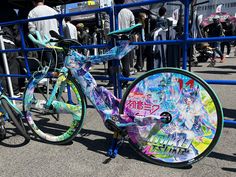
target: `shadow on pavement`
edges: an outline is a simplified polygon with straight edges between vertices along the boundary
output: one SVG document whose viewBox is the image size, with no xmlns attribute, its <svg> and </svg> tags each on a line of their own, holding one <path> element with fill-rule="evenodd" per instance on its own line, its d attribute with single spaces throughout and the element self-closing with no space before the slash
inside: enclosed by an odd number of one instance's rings
<svg viewBox="0 0 236 177">
<path fill-rule="evenodd" d="M 212 152 L 207 156 L 209 157 L 216 158 L 217 159 L 229 161 L 236 162 L 236 158 L 235 154 L 231 155 L 224 154 L 216 152 Z"/>
<path fill-rule="evenodd" d="M 236 168 L 227 168 L 223 167 L 222 170 L 232 172 L 236 172 Z"/>
<path fill-rule="evenodd" d="M 224 66 L 215 66 L 215 68 L 229 69 L 236 69 L 236 66 L 228 65 Z"/>
<path fill-rule="evenodd" d="M 236 109 L 232 109 L 224 108 L 223 109 L 224 116 L 229 118 L 236 119 Z"/>
<path fill-rule="evenodd" d="M 16 148 L 21 147 L 29 143 L 29 140 L 26 139 L 22 136 L 17 128 L 6 128 L 6 138 L 0 141 L 0 146 L 3 146 L 12 148 Z"/>
<path fill-rule="evenodd" d="M 107 155 L 107 151 L 111 144 L 112 138 L 112 133 L 107 133 L 94 130 L 82 129 L 80 133 L 81 137 L 78 137 L 74 138 L 74 141 L 81 143 L 87 147 L 88 149 L 88 150 L 102 154 L 106 156 Z M 124 142 L 120 148 L 119 151 L 118 155 L 119 155 L 127 159 L 134 159 L 140 161 L 146 162 L 152 164 L 152 163 L 146 160 L 140 156 L 131 148 L 128 142 Z M 99 136 L 104 138 L 94 139 L 96 140 L 85 138 L 91 135 L 94 135 Z M 191 164 L 190 166 L 189 164 L 188 166 L 180 168 L 177 169 L 183 169 L 188 170 L 192 168 Z M 110 159 L 108 159 L 104 161 L 108 161 L 109 164 Z M 106 162 L 103 163 L 106 164 Z"/>
<path fill-rule="evenodd" d="M 224 71 L 214 70 L 211 70 L 207 71 L 193 71 L 196 73 L 200 73 L 213 74 L 225 74 L 223 75 L 228 74 L 236 73 L 236 71 L 232 71 L 228 70 L 230 71 Z"/>
</svg>

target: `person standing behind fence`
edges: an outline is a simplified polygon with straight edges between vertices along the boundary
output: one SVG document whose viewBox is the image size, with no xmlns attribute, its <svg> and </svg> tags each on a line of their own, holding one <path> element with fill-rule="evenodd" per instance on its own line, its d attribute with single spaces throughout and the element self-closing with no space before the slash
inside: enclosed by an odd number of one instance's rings
<svg viewBox="0 0 236 177">
<path fill-rule="evenodd" d="M 91 36 L 89 34 L 89 29 L 86 27 L 85 27 L 83 23 L 79 23 L 76 25 L 77 29 L 78 41 L 83 45 L 90 45 L 91 43 Z M 90 52 L 89 49 L 83 48 L 85 49 L 79 50 L 80 53 L 82 51 L 83 54 L 87 56 L 91 53 Z"/>
<path fill-rule="evenodd" d="M 64 28 L 64 37 L 67 39 L 71 39 L 78 40 L 77 30 L 76 26 L 71 23 L 71 17 L 65 17 L 64 19 L 66 24 Z"/>
<path fill-rule="evenodd" d="M 208 34 L 209 37 L 219 37 L 223 36 L 223 28 L 221 23 L 220 22 L 219 16 L 215 16 L 213 19 L 213 23 L 209 29 Z M 216 53 L 218 53 L 219 54 L 221 59 L 220 62 L 223 63 L 224 61 L 224 57 L 222 53 L 219 48 L 220 43 L 216 41 L 217 42 L 211 42 L 210 44 L 213 49 L 214 47 L 213 54 L 213 58 L 211 64 L 210 63 L 209 68 L 210 66 L 214 66 L 216 61 L 215 59 L 216 57 Z"/>
<path fill-rule="evenodd" d="M 137 60 L 135 65 L 134 68 L 139 72 L 143 70 L 145 54 L 144 52 L 145 50 L 145 46 L 139 46 L 136 51 L 137 56 Z M 145 40 L 145 24 L 146 14 L 144 13 L 139 13 L 138 18 L 138 23 L 142 24 L 142 35 L 141 33 L 138 37 L 137 35 L 137 41 L 141 41 L 141 39 Z"/>
<path fill-rule="evenodd" d="M 158 12 L 158 16 L 159 15 L 157 18 L 157 20 L 156 27 L 159 28 L 167 29 L 168 27 L 168 21 L 166 17 L 165 18 L 166 14 L 166 9 L 163 5 L 162 8 L 161 6 Z"/>
<path fill-rule="evenodd" d="M 122 9 L 121 9 L 118 15 L 118 26 L 119 30 L 126 28 L 128 28 L 134 25 L 135 25 L 135 18 L 131 10 L 127 9 L 128 8 L 124 8 Z M 121 60 L 123 68 L 122 73 L 124 77 L 129 77 L 130 75 L 130 64 L 133 60 L 134 56 L 132 58 L 132 52 L 134 51 L 131 51 L 131 52 L 122 58 Z M 114 2 L 116 5 L 120 4 L 124 4 L 125 0 L 114 0 Z M 126 87 L 128 82 L 124 82 L 122 86 L 123 88 Z"/>
<path fill-rule="evenodd" d="M 229 19 L 227 18 L 225 22 L 225 26 L 223 26 L 224 31 L 224 35 L 227 36 L 232 36 L 233 34 L 233 27 L 234 29 L 233 25 Z M 222 42 L 221 43 L 221 51 L 223 55 L 224 53 L 224 49 L 226 45 L 227 49 L 226 57 L 229 57 L 231 49 L 231 41 L 224 41 Z"/>
<path fill-rule="evenodd" d="M 55 31 L 55 32 L 59 33 L 58 28 L 58 23 L 57 19 L 53 18 L 51 19 L 36 21 L 32 21 L 28 23 L 29 32 L 34 35 L 35 31 L 39 31 L 42 37 L 46 36 L 50 39 L 52 38 L 49 32 L 51 30 Z M 44 0 L 33 0 L 32 2 L 35 7 L 30 11 L 28 15 L 28 19 L 37 18 L 47 16 L 51 16 L 56 15 L 59 13 L 57 11 L 50 7 L 46 5 L 44 5 Z M 46 62 L 47 65 L 50 61 L 51 63 L 51 67 L 55 67 L 55 60 L 53 54 L 53 52 L 49 51 L 44 51 L 43 56 L 42 58 L 46 60 L 42 62 Z M 58 64 L 61 65 L 62 65 L 63 61 L 63 58 L 62 53 L 58 53 Z"/>
</svg>

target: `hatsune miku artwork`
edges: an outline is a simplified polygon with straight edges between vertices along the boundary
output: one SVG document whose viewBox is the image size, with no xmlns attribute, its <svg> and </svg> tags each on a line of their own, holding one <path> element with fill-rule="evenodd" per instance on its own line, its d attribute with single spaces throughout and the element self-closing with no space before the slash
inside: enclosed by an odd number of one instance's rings
<svg viewBox="0 0 236 177">
<path fill-rule="evenodd" d="M 207 146 L 197 146 L 199 144 L 209 143 L 214 137 L 216 129 L 216 113 L 210 111 L 212 110 L 213 102 L 207 92 L 196 82 L 185 76 L 175 73 L 160 73 L 146 78 L 138 83 L 136 85 L 130 92 L 130 93 L 126 100 L 125 113 L 134 117 L 134 120 L 138 126 L 128 128 L 129 134 L 133 143 L 138 143 L 143 145 L 143 152 L 156 158 L 164 155 L 166 162 L 187 160 L 192 158 L 204 151 Z M 160 117 L 165 114 L 168 115 L 171 119 L 170 123 L 165 123 L 160 121 Z M 207 102 L 210 105 L 206 105 Z"/>
</svg>

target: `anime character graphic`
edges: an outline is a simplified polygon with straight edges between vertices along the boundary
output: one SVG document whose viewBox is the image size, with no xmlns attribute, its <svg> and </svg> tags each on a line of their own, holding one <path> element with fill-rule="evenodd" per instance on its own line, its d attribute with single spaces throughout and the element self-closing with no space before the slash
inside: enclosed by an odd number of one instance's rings
<svg viewBox="0 0 236 177">
<path fill-rule="evenodd" d="M 190 159 L 200 154 L 206 149 L 214 137 L 216 130 L 216 113 L 210 111 L 213 103 L 210 97 L 197 82 L 193 82 L 188 77 L 184 78 L 179 77 L 178 74 L 170 73 L 163 73 L 155 77 L 158 82 L 154 81 L 154 77 L 145 79 L 145 82 L 149 82 L 149 87 L 142 90 L 144 83 L 137 84 L 135 88 L 131 92 L 130 96 L 127 100 L 127 112 L 134 115 L 139 115 L 134 118 L 134 120 L 137 124 L 137 126 L 129 128 L 129 134 L 132 139 L 133 143 L 140 143 L 143 147 L 143 152 L 155 158 L 165 155 L 167 161 L 180 161 Z M 154 114 L 146 114 L 146 116 L 140 117 L 140 113 L 144 110 L 138 110 L 137 107 L 133 107 L 128 110 L 128 104 L 140 98 L 144 100 L 149 97 L 148 101 L 151 105 L 158 104 L 159 108 Z M 168 123 L 161 122 L 159 117 L 164 111 L 171 115 L 171 121 Z M 209 102 L 208 106 L 205 105 Z"/>
</svg>

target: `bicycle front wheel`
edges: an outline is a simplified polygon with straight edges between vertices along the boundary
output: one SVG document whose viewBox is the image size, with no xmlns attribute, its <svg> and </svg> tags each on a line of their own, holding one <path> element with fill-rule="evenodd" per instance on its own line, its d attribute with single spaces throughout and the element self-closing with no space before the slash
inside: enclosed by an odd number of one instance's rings
<svg viewBox="0 0 236 177">
<path fill-rule="evenodd" d="M 127 128 L 130 145 L 143 157 L 149 161 L 156 164 L 172 167 L 180 167 L 187 166 L 198 161 L 209 154 L 218 141 L 223 125 L 223 115 L 221 106 L 217 97 L 208 84 L 198 77 L 189 72 L 183 70 L 171 68 L 157 69 L 149 72 L 136 79 L 127 90 L 121 103 L 120 113 L 133 117 L 133 121 L 137 124 Z M 159 121 L 162 116 L 169 118 L 164 121 Z"/>
<path fill-rule="evenodd" d="M 41 73 L 37 73 L 29 82 L 26 89 L 23 100 L 25 116 L 29 126 L 35 134 L 43 140 L 50 143 L 57 144 L 64 144 L 72 140 L 78 133 L 82 127 L 85 114 L 86 105 L 84 97 L 82 92 L 79 86 L 76 81 L 72 78 L 70 74 L 66 78 L 62 75 L 56 78 L 50 79 L 44 77 Z M 52 92 L 53 88 L 59 86 L 55 98 L 53 98 L 52 105 L 48 108 L 44 107 L 49 98 Z M 60 85 L 56 85 L 56 80 L 60 80 L 59 79 L 63 80 Z"/>
</svg>

